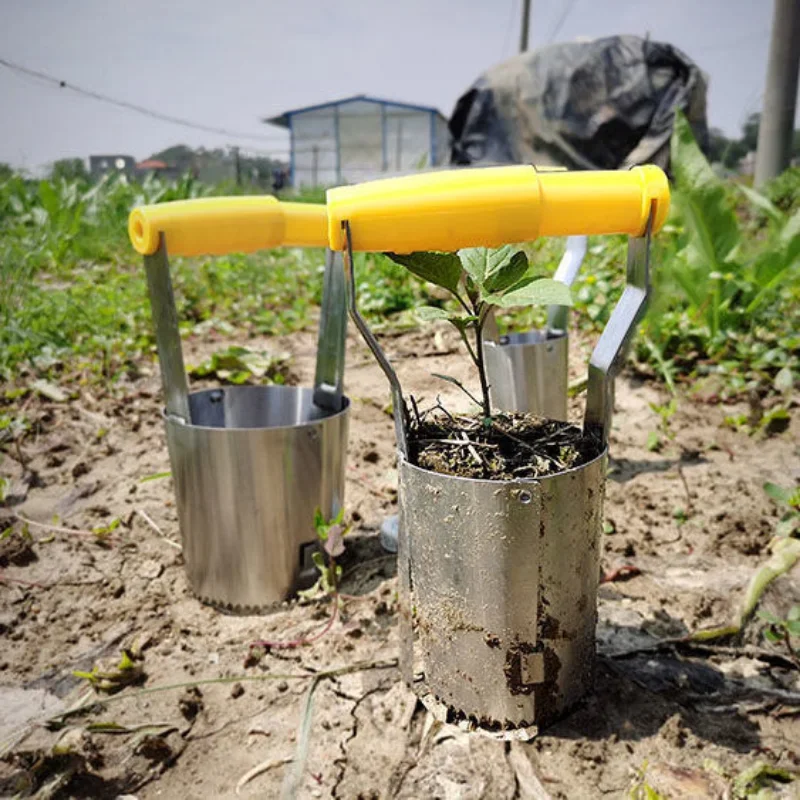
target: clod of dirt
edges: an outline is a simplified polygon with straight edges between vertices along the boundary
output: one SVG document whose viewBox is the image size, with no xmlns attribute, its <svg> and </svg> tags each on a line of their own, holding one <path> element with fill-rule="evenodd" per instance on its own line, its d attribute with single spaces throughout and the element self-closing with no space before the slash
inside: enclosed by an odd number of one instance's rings
<svg viewBox="0 0 800 800">
<path fill-rule="evenodd" d="M 81 461 L 74 465 L 71 472 L 74 479 L 76 479 L 80 477 L 89 473 L 90 468 L 85 462 Z"/>
<path fill-rule="evenodd" d="M 10 565 L 17 566 L 26 566 L 38 559 L 37 555 L 32 546 L 33 542 L 32 537 L 26 533 L 15 532 L 10 529 L 0 539 L 0 567 L 6 567 Z"/>
<path fill-rule="evenodd" d="M 178 702 L 179 710 L 186 720 L 190 722 L 194 720 L 204 707 L 202 697 L 202 693 L 198 687 L 192 687 L 186 689 L 183 695 Z"/>
<path fill-rule="evenodd" d="M 427 413 L 411 424 L 409 432 L 409 453 L 411 463 L 438 473 L 474 479 L 495 480 L 535 479 L 559 473 L 582 466 L 600 455 L 602 451 L 600 443 L 593 437 L 585 435 L 578 426 L 521 413 L 502 413 L 487 420 L 482 417 Z"/>
<path fill-rule="evenodd" d="M 163 763 L 170 761 L 175 755 L 171 746 L 162 736 L 154 735 L 147 735 L 142 740 L 137 749 L 137 753 L 143 756 L 152 762 Z"/>
<path fill-rule="evenodd" d="M 235 683 L 232 687 L 231 692 L 231 696 L 233 699 L 237 699 L 245 693 L 245 689 L 241 683 Z"/>
</svg>

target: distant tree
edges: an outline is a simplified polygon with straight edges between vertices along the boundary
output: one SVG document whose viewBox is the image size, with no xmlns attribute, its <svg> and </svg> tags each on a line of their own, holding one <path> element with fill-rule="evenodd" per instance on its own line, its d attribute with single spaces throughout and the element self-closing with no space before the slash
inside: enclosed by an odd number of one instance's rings
<svg viewBox="0 0 800 800">
<path fill-rule="evenodd" d="M 760 125 L 760 113 L 752 113 L 747 118 L 742 129 L 742 143 L 745 147 L 747 152 L 755 151 L 757 148 L 758 136 Z"/>
<path fill-rule="evenodd" d="M 727 151 L 731 144 L 731 141 L 720 128 L 710 128 L 709 133 L 709 147 L 708 158 L 711 163 L 724 162 Z"/>
<path fill-rule="evenodd" d="M 49 176 L 51 180 L 64 179 L 69 182 L 77 180 L 88 181 L 89 174 L 83 159 L 77 158 L 71 158 L 69 159 L 61 159 L 54 162 L 51 168 Z"/>
<path fill-rule="evenodd" d="M 0 182 L 5 182 L 15 173 L 12 167 L 6 163 L 0 161 Z"/>
<path fill-rule="evenodd" d="M 181 173 L 190 172 L 194 170 L 196 159 L 195 151 L 190 147 L 183 144 L 175 145 L 153 154 L 148 158 L 162 161 L 171 167 L 178 169 Z"/>
<path fill-rule="evenodd" d="M 709 149 L 708 158 L 711 163 L 720 163 L 730 169 L 735 169 L 743 156 L 746 155 L 747 150 L 742 140 L 730 139 L 718 128 L 712 128 L 709 132 Z"/>
</svg>

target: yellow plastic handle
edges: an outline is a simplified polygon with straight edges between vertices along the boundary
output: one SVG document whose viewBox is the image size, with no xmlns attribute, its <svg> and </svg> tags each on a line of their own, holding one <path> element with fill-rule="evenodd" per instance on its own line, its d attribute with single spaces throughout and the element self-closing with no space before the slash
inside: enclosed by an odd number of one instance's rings
<svg viewBox="0 0 800 800">
<path fill-rule="evenodd" d="M 250 252 L 271 247 L 290 246 L 326 247 L 328 243 L 326 206 L 317 204 L 284 203 L 271 196 L 218 197 L 172 202 L 140 207 L 133 210 L 129 218 L 129 236 L 134 247 L 140 254 L 149 255 L 157 250 L 160 234 L 164 233 L 169 254 L 186 256 L 205 255 L 222 255 L 234 252 Z"/>
<path fill-rule="evenodd" d="M 453 251 L 465 247 L 483 246 L 490 247 L 532 240 L 541 236 L 556 236 L 624 233 L 635 236 L 644 235 L 652 201 L 656 204 L 652 231 L 661 229 L 669 208 L 669 186 L 664 172 L 656 166 L 635 167 L 628 171 L 537 171 L 533 166 L 507 166 L 425 173 L 330 189 L 327 194 L 329 240 L 332 249 L 341 250 L 345 246 L 341 223 L 347 219 L 351 224 L 353 250 L 408 252 L 423 250 Z"/>
</svg>

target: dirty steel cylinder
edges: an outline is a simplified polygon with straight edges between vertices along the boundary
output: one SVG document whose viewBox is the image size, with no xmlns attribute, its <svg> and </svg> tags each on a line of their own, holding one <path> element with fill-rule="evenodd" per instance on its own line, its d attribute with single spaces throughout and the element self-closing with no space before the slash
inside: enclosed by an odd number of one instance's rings
<svg viewBox="0 0 800 800">
<path fill-rule="evenodd" d="M 500 482 L 460 478 L 431 472 L 402 461 L 399 469 L 400 535 L 398 561 L 401 591 L 401 667 L 404 678 L 422 699 L 431 697 L 446 705 L 452 719 L 466 719 L 484 728 L 498 730 L 546 726 L 576 703 L 591 686 L 595 648 L 596 602 L 607 451 L 584 466 L 538 480 Z"/>
<path fill-rule="evenodd" d="M 313 389 L 278 386 L 242 386 L 202 391 L 188 395 L 191 425 L 172 415 L 164 415 L 183 546 L 183 554 L 192 590 L 202 601 L 235 612 L 256 611 L 283 599 L 296 587 L 308 549 L 317 543 L 313 517 L 318 507 L 329 520 L 343 504 L 349 407 L 346 397 L 341 412 L 327 411 L 313 404 Z"/>
<path fill-rule="evenodd" d="M 549 331 L 544 329 L 500 336 L 496 341 L 484 341 L 484 355 L 493 406 L 504 411 L 526 412 L 552 419 L 567 421 L 568 353 L 568 337 L 566 331 Z"/>
</svg>

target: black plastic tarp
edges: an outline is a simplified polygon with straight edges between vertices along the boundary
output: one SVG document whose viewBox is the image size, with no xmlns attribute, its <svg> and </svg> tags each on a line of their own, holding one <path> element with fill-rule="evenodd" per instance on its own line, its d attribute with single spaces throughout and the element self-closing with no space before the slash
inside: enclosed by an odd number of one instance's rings
<svg viewBox="0 0 800 800">
<path fill-rule="evenodd" d="M 670 45 L 627 35 L 589 41 L 558 44 L 527 52 L 487 70 L 458 101 L 448 124 L 452 138 L 451 163 L 458 165 L 520 163 L 560 166 L 576 169 L 615 169 L 648 162 L 668 167 L 669 143 L 676 108 L 685 112 L 703 150 L 707 147 L 706 82 L 700 70 L 684 53 Z"/>
</svg>

